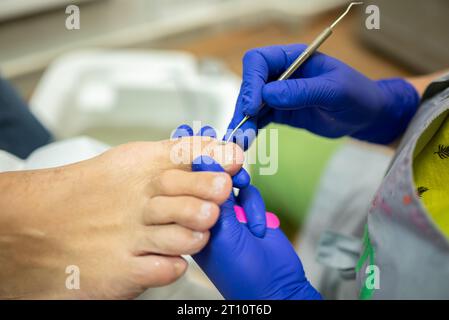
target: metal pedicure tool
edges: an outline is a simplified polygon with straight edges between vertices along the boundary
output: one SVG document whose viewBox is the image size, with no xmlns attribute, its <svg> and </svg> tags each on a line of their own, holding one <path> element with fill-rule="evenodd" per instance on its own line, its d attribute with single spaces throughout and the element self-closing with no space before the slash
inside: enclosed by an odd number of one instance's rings
<svg viewBox="0 0 449 320">
<path fill-rule="evenodd" d="M 349 12 L 353 6 L 363 4 L 363 2 L 352 2 L 347 8 L 345 12 L 319 35 L 302 53 L 290 66 L 278 79 L 278 81 L 282 81 L 287 79 L 311 56 L 316 52 L 319 48 L 332 34 L 334 29 L 338 24 Z M 229 143 L 237 131 L 239 129 L 252 117 L 247 115 L 243 119 L 234 129 L 231 133 L 225 143 Z M 265 107 L 265 102 L 260 106 L 259 110 Z"/>
</svg>

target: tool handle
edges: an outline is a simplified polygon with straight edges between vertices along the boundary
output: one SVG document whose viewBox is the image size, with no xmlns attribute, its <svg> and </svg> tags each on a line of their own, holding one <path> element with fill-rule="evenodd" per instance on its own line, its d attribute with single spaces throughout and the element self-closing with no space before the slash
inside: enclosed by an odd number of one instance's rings
<svg viewBox="0 0 449 320">
<path fill-rule="evenodd" d="M 314 40 L 301 54 L 277 80 L 280 81 L 286 80 L 291 77 L 296 70 L 311 56 L 315 53 L 324 42 L 332 35 L 333 31 L 331 27 L 328 27 L 320 34 Z M 249 116 L 245 116 L 241 123 L 236 127 L 229 137 L 227 142 L 229 142 L 237 129 L 241 127 L 245 122 L 251 118 Z M 259 107 L 258 112 L 266 106 L 264 101 Z"/>
<path fill-rule="evenodd" d="M 331 28 L 326 28 L 301 54 L 290 66 L 279 78 L 278 81 L 282 81 L 287 79 L 291 77 L 296 70 L 314 53 L 318 50 L 321 45 L 331 36 L 333 32 Z"/>
</svg>

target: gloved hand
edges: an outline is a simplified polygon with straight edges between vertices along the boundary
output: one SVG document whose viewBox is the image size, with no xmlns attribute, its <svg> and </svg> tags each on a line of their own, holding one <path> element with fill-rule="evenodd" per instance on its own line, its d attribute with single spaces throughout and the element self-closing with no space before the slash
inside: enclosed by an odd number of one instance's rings
<svg viewBox="0 0 449 320">
<path fill-rule="evenodd" d="M 267 226 L 265 208 L 262 201 L 262 206 L 258 205 L 249 198 L 245 196 L 245 192 L 242 192 L 239 196 L 246 197 L 246 201 L 243 201 L 243 210 L 253 213 L 250 216 L 246 217 L 249 230 L 257 237 L 263 237 L 265 234 Z M 246 187 L 250 184 L 250 176 L 243 167 L 237 174 L 232 177 L 233 187 L 242 189 Z M 193 136 L 193 129 L 189 126 L 184 124 L 178 127 L 172 134 L 172 138 L 178 138 L 190 136 Z M 214 138 L 217 136 L 215 130 L 209 126 L 203 126 L 196 135 L 199 136 L 208 136 Z"/>
<path fill-rule="evenodd" d="M 264 208 L 263 199 L 256 188 L 250 185 L 241 189 L 237 200 L 232 193 L 230 197 L 221 207 L 220 216 L 216 224 L 212 229 L 209 242 L 204 249 L 193 257 L 198 264 L 226 299 L 268 299 L 273 300 L 296 299 L 301 300 L 322 298 L 306 279 L 302 264 L 290 242 L 279 227 L 278 219 L 269 215 L 268 226 L 265 236 L 260 238 L 253 235 L 245 223 L 240 222 L 236 214 L 236 204 L 242 204 L 249 218 L 252 213 L 251 209 Z M 223 167 L 209 158 L 202 161 L 194 161 L 192 171 L 223 171 Z"/>
<path fill-rule="evenodd" d="M 290 242 L 279 228 L 279 220 L 272 214 L 265 215 L 265 208 L 263 200 L 257 189 L 250 185 L 250 178 L 244 169 L 233 177 L 234 187 L 241 188 L 237 199 L 232 193 L 229 198 L 221 207 L 220 217 L 211 231 L 211 238 L 205 249 L 193 257 L 224 297 L 230 299 L 321 299 L 320 295 L 310 284 L 306 279 L 302 265 Z M 193 160 L 192 171 L 223 171 L 222 167 L 212 159 L 206 156 Z M 193 135 L 193 131 L 188 125 L 181 125 L 173 134 L 173 138 Z M 203 127 L 197 134 L 216 137 L 215 131 L 210 127 Z"/>
<path fill-rule="evenodd" d="M 287 46 L 275 46 L 256 49 L 247 52 L 243 60 L 243 80 L 234 115 L 228 129 L 233 129 L 247 115 L 254 116 L 243 126 L 241 130 L 262 128 L 272 122 L 303 128 L 313 133 L 326 137 L 335 138 L 348 135 L 358 139 L 380 144 L 387 144 L 392 142 L 404 132 L 419 105 L 419 96 L 415 88 L 405 80 L 397 78 L 373 81 L 336 59 L 320 53 L 315 54 L 287 81 L 275 81 L 301 53 L 307 47 L 303 45 L 289 45 Z M 265 102 L 267 106 L 258 113 L 261 102 Z"/>
</svg>

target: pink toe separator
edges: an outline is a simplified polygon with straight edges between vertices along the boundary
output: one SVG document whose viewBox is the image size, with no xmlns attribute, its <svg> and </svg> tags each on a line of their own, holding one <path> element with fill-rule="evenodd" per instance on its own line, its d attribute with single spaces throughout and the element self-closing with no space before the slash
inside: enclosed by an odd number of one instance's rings
<svg viewBox="0 0 449 320">
<path fill-rule="evenodd" d="M 274 214 L 270 212 L 266 212 L 267 226 L 267 227 L 271 229 L 275 229 L 279 228 L 280 224 L 280 221 L 278 217 Z M 243 208 L 239 206 L 234 206 L 234 208 L 238 221 L 242 223 L 247 223 L 247 219 L 246 214 Z"/>
</svg>

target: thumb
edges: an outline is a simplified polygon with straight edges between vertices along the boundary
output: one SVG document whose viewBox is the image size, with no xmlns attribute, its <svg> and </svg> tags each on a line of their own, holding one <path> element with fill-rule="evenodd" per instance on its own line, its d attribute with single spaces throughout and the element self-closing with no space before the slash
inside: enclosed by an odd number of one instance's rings
<svg viewBox="0 0 449 320">
<path fill-rule="evenodd" d="M 296 79 L 272 82 L 264 86 L 262 93 L 264 101 L 272 108 L 282 110 L 293 110 L 316 106 L 326 106 L 333 102 L 333 98 L 336 92 L 331 83 L 318 77 L 314 78 L 302 79 Z"/>
</svg>

